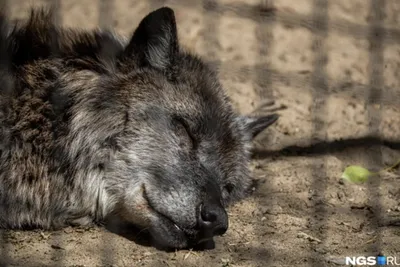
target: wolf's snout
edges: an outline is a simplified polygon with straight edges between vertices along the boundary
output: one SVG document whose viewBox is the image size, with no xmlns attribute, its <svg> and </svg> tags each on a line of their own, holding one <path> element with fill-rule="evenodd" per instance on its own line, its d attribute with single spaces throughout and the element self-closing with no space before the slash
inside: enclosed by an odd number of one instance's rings
<svg viewBox="0 0 400 267">
<path fill-rule="evenodd" d="M 207 203 L 209 204 L 204 204 L 200 206 L 200 214 L 198 219 L 198 223 L 200 228 L 200 232 L 201 234 L 200 239 L 207 239 L 212 237 L 216 235 L 222 235 L 227 231 L 228 227 L 228 217 L 226 212 L 224 208 L 218 203 Z"/>
</svg>

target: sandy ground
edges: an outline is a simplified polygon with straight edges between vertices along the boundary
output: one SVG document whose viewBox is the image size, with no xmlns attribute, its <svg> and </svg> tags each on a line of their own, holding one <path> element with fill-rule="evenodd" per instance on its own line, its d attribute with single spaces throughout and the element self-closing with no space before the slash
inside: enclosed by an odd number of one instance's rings
<svg viewBox="0 0 400 267">
<path fill-rule="evenodd" d="M 250 113 L 266 98 L 276 101 L 269 109 L 276 109 L 282 115 L 278 123 L 257 138 L 252 167 L 257 184 L 251 197 L 230 208 L 230 228 L 224 236 L 216 239 L 216 249 L 204 251 L 180 251 L 169 253 L 157 250 L 100 228 L 69 228 L 59 232 L 21 231 L 4 232 L 5 242 L 2 246 L 2 266 L 239 266 L 344 266 L 344 256 L 372 256 L 380 253 L 400 259 L 400 169 L 384 172 L 364 185 L 354 185 L 339 180 L 346 165 L 357 164 L 378 170 L 400 159 L 400 56 L 400 1 L 334 0 L 328 1 L 284 0 L 266 1 L 261 6 L 258 0 L 222 0 L 215 4 L 210 1 L 203 5 L 201 1 L 146 1 L 120 0 L 116 1 L 66 0 L 61 2 L 61 22 L 67 26 L 93 28 L 99 25 L 112 25 L 119 33 L 130 34 L 144 15 L 151 10 L 164 4 L 175 8 L 181 42 L 190 49 L 198 53 L 220 70 L 221 80 L 241 113 Z M 46 2 L 14 0 L 8 8 L 15 18 L 25 18 L 29 4 L 39 5 Z"/>
</svg>

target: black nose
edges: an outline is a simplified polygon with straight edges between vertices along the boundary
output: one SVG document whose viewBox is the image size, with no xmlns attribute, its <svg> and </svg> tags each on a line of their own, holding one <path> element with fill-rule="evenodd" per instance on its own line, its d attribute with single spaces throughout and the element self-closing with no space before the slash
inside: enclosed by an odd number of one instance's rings
<svg viewBox="0 0 400 267">
<path fill-rule="evenodd" d="M 200 215 L 198 221 L 200 229 L 200 238 L 205 239 L 210 238 L 216 235 L 222 235 L 227 231 L 228 227 L 228 217 L 226 212 L 222 205 L 218 203 L 205 203 L 200 206 Z"/>
</svg>

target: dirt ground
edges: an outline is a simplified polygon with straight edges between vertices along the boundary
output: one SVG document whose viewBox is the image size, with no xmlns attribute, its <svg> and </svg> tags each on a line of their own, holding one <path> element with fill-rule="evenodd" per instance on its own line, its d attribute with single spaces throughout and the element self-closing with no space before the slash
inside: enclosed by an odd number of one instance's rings
<svg viewBox="0 0 400 267">
<path fill-rule="evenodd" d="M 130 34 L 144 15 L 151 10 L 164 4 L 173 7 L 176 13 L 181 42 L 189 49 L 199 54 L 219 69 L 222 82 L 240 112 L 248 114 L 267 99 L 276 101 L 269 111 L 275 109 L 281 116 L 280 121 L 257 138 L 252 167 L 257 182 L 252 196 L 229 209 L 230 228 L 224 236 L 216 238 L 216 249 L 202 251 L 180 251 L 169 253 L 157 250 L 100 228 L 70 228 L 55 232 L 29 231 L 6 231 L 3 236 L 6 242 L 2 246 L 2 266 L 244 266 L 344 266 L 344 256 L 375 256 L 379 254 L 400 258 L 400 169 L 385 171 L 365 184 L 356 185 L 341 181 L 340 176 L 347 165 L 355 164 L 378 170 L 390 165 L 400 159 L 400 24 L 400 0 L 335 0 L 327 1 L 285 0 L 265 1 L 261 6 L 258 0 L 221 0 L 216 4 L 192 0 L 170 1 L 120 0 L 116 1 L 66 0 L 60 2 L 61 24 L 68 26 L 87 28 L 110 24 L 121 34 Z M 9 10 L 16 19 L 26 17 L 29 4 L 38 5 L 46 1 L 30 1 L 16 0 L 9 3 Z"/>
</svg>

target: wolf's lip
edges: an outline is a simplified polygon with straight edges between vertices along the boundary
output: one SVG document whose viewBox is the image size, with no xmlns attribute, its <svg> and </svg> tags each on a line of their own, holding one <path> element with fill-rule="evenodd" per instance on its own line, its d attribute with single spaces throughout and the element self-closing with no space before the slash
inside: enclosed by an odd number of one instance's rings
<svg viewBox="0 0 400 267">
<path fill-rule="evenodd" d="M 177 231 L 181 232 L 186 235 L 184 230 L 180 227 L 171 219 L 167 216 L 162 213 L 161 213 L 152 206 L 150 200 L 149 200 L 147 195 L 145 186 L 143 184 L 143 196 L 147 202 L 148 206 L 159 216 L 166 219 L 168 221 L 172 224 Z"/>
<path fill-rule="evenodd" d="M 213 240 L 213 237 L 206 237 L 208 238 L 203 238 L 197 241 L 198 245 L 199 244 L 210 241 L 211 240 Z"/>
<path fill-rule="evenodd" d="M 179 232 L 185 235 L 186 237 L 186 234 L 184 230 L 175 223 L 169 218 L 163 214 L 159 212 L 152 207 L 151 207 L 154 212 L 158 214 L 158 216 L 160 216 L 162 218 L 166 219 L 166 220 L 169 224 L 173 225 L 173 226 L 177 232 Z"/>
</svg>

